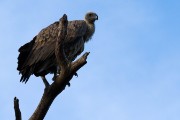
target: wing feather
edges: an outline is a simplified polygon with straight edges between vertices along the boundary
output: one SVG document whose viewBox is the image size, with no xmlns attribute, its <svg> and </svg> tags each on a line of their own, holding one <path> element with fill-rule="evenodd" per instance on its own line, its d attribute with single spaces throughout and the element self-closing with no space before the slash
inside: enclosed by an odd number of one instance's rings
<svg viewBox="0 0 180 120">
<path fill-rule="evenodd" d="M 49 57 L 54 53 L 54 50 L 56 39 L 58 32 L 57 30 L 58 26 L 58 22 L 56 22 L 52 24 L 46 28 L 42 29 L 37 36 L 33 47 L 31 52 L 28 56 L 28 61 L 27 59 L 25 66 L 23 67 L 30 66 L 37 63 L 38 62 L 43 61 Z"/>
<path fill-rule="evenodd" d="M 29 78 L 32 74 L 39 76 L 45 75 L 51 72 L 55 72 L 57 67 L 56 65 L 55 50 L 55 46 L 58 34 L 58 32 L 59 22 L 56 22 L 41 30 L 37 36 L 30 42 L 26 44 L 19 49 L 20 54 L 18 58 L 18 69 L 22 75 L 20 81 L 25 82 L 27 82 Z M 75 21 L 70 21 L 68 22 L 67 35 L 64 44 L 65 53 L 67 57 L 70 61 L 73 61 L 84 49 L 84 37 L 88 28 L 88 27 L 85 21 L 81 20 L 77 20 Z"/>
<path fill-rule="evenodd" d="M 28 58 L 25 64 L 24 63 L 24 67 L 28 66 L 32 66 L 38 63 L 39 62 L 46 61 L 44 60 L 48 59 L 54 55 L 55 45 L 57 39 L 58 31 L 58 27 L 59 23 L 57 21 L 49 26 L 41 30 L 37 36 L 33 47 L 32 50 L 28 56 Z M 71 58 L 74 57 L 78 56 L 76 55 L 75 54 L 80 50 L 76 49 L 70 50 L 72 46 L 80 41 L 81 45 L 83 42 L 83 36 L 85 35 L 87 28 L 86 22 L 82 20 L 77 20 L 73 21 L 69 21 L 68 23 L 67 36 L 65 41 L 65 45 L 68 50 L 66 50 L 71 52 L 67 53 L 69 57 L 71 54 Z M 77 44 L 76 47 L 77 48 L 78 48 Z M 79 48 L 82 49 L 82 47 Z M 73 51 L 73 55 L 72 53 Z"/>
</svg>

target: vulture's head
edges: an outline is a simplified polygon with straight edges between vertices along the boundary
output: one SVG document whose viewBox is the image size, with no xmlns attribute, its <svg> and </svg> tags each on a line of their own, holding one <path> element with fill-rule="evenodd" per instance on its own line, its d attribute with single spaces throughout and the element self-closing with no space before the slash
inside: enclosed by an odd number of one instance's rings
<svg viewBox="0 0 180 120">
<path fill-rule="evenodd" d="M 85 16 L 85 21 L 89 23 L 94 23 L 96 19 L 97 21 L 98 19 L 98 15 L 96 13 L 92 12 L 88 12 Z"/>
</svg>

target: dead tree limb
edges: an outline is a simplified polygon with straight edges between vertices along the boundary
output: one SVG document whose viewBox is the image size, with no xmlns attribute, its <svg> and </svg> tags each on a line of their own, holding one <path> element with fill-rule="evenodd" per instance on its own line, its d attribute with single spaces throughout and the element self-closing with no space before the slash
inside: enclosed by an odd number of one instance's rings
<svg viewBox="0 0 180 120">
<path fill-rule="evenodd" d="M 67 16 L 65 15 L 63 15 L 59 22 L 59 29 L 58 38 L 55 49 L 55 53 L 57 61 L 58 64 L 61 69 L 60 72 L 60 74 L 52 84 L 45 88 L 44 92 L 39 104 L 36 109 L 34 113 L 32 115 L 29 120 L 43 120 L 51 105 L 56 97 L 64 90 L 66 86 L 72 78 L 77 71 L 88 62 L 86 60 L 89 53 L 86 53 L 77 60 L 76 61 L 72 63 L 68 61 L 65 55 L 63 45 L 64 39 L 66 38 L 67 30 L 67 23 L 68 25 Z"/>
<path fill-rule="evenodd" d="M 14 99 L 14 106 L 15 116 L 16 120 L 22 120 L 21 116 L 21 112 L 19 106 L 19 98 L 18 100 L 15 96 Z"/>
</svg>

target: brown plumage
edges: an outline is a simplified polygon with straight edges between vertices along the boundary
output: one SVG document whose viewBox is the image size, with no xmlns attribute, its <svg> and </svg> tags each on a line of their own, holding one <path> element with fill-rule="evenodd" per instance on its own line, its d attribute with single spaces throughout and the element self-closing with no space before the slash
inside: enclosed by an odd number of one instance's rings
<svg viewBox="0 0 180 120">
<path fill-rule="evenodd" d="M 36 76 L 44 76 L 48 74 L 49 73 L 53 73 L 56 75 L 57 70 L 57 66 L 55 54 L 55 46 L 58 34 L 58 28 L 59 22 L 56 22 L 41 30 L 38 35 L 33 38 L 33 40 L 20 47 L 19 50 L 20 53 L 18 57 L 18 65 L 17 69 L 22 76 L 21 77 L 20 81 L 23 82 L 27 82 L 30 76 L 33 74 Z M 85 15 L 85 20 L 79 20 L 69 21 L 68 23 L 67 32 L 67 36 L 64 42 L 64 48 L 65 54 L 67 58 L 69 61 L 73 61 L 77 56 L 83 52 L 84 48 L 84 43 L 89 41 L 95 31 L 95 27 L 94 23 L 98 18 L 97 14 L 92 12 L 90 12 Z"/>
</svg>

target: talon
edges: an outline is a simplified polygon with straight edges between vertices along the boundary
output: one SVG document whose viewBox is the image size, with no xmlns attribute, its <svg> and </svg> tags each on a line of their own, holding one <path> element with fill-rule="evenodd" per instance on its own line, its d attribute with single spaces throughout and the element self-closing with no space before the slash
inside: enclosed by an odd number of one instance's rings
<svg viewBox="0 0 180 120">
<path fill-rule="evenodd" d="M 57 72 L 55 72 L 53 77 L 52 80 L 55 81 L 59 75 L 59 68 L 56 69 L 58 69 Z"/>
<path fill-rule="evenodd" d="M 58 75 L 54 75 L 52 79 L 54 82 L 56 80 L 59 75 L 57 74 Z"/>
<path fill-rule="evenodd" d="M 78 77 L 78 74 L 77 73 L 73 74 L 77 77 Z"/>
<path fill-rule="evenodd" d="M 52 80 L 55 81 L 56 80 L 56 76 L 53 76 Z"/>
<path fill-rule="evenodd" d="M 70 87 L 70 82 L 67 83 L 68 87 Z"/>
</svg>

